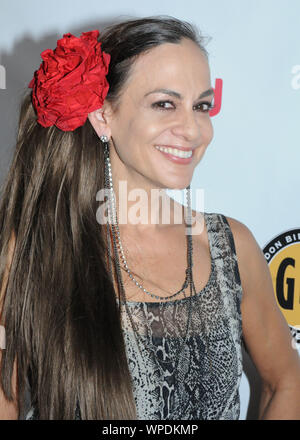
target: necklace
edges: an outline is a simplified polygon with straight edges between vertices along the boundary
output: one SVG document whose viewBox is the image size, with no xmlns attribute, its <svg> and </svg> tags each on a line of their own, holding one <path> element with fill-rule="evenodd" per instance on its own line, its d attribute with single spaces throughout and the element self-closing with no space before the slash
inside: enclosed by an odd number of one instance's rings
<svg viewBox="0 0 300 440">
<path fill-rule="evenodd" d="M 164 300 L 165 301 L 173 298 L 177 296 L 187 288 L 188 284 L 188 269 L 186 269 L 186 276 L 183 284 L 181 289 L 175 293 L 167 296 L 162 296 L 156 295 L 152 293 L 147 290 L 136 280 L 128 267 L 123 248 L 121 243 L 120 234 L 118 223 L 115 226 L 116 230 L 116 234 L 118 243 L 118 248 L 121 254 L 121 258 L 123 262 L 123 265 L 130 278 L 136 285 L 139 288 L 145 293 L 153 298 L 160 300 Z"/>
<path fill-rule="evenodd" d="M 118 255 L 118 246 L 117 242 L 120 243 L 120 234 L 118 238 L 115 225 L 118 224 L 116 212 L 115 201 L 113 190 L 111 168 L 110 164 L 108 143 L 104 143 L 105 167 L 105 187 L 110 190 L 109 199 L 109 219 L 112 226 L 112 231 L 113 245 L 115 257 L 115 264 L 118 283 L 123 301 L 125 305 L 125 309 L 130 321 L 137 344 L 139 350 L 142 358 L 143 358 L 142 353 L 140 348 L 140 344 L 145 345 L 137 331 L 136 327 L 133 321 L 126 299 Z M 190 296 L 186 299 L 190 300 L 188 304 L 189 309 L 185 336 L 183 342 L 177 351 L 176 356 L 167 361 L 159 359 L 156 353 L 157 352 L 156 348 L 151 344 L 147 344 L 148 348 L 150 348 L 154 356 L 159 362 L 168 363 L 173 362 L 177 363 L 180 354 L 184 347 L 187 340 L 191 321 L 191 299 L 193 292 L 196 293 L 192 275 L 192 237 L 190 232 L 187 237 L 188 241 L 188 267 L 186 271 L 188 282 L 190 286 Z M 188 187 L 187 190 L 188 212 L 188 228 L 190 228 L 191 222 L 190 187 Z M 107 223 L 107 238 L 109 258 L 109 265 L 111 260 L 110 251 L 110 247 L 109 245 L 110 241 L 109 223 Z"/>
<path fill-rule="evenodd" d="M 173 298 L 177 296 L 186 289 L 189 283 L 189 266 L 186 270 L 186 274 L 184 282 L 180 290 L 168 296 L 162 296 L 156 295 L 152 293 L 147 290 L 136 280 L 128 267 L 120 237 L 120 232 L 118 223 L 116 206 L 112 182 L 111 164 L 109 158 L 107 150 L 106 153 L 106 162 L 108 178 L 109 187 L 107 188 L 110 192 L 109 196 L 112 207 L 111 208 L 111 216 L 114 216 L 111 219 L 115 227 L 117 240 L 118 244 L 117 245 L 119 252 L 120 252 L 123 265 L 130 278 L 135 284 L 138 287 L 145 293 L 153 298 L 165 301 Z M 187 203 L 189 207 L 188 191 L 187 194 Z M 187 239 L 188 253 L 189 249 L 188 235 Z"/>
</svg>

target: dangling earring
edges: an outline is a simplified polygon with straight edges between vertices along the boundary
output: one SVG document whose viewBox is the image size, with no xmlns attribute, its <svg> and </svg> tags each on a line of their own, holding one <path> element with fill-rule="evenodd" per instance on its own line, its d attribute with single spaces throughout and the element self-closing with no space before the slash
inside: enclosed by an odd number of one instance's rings
<svg viewBox="0 0 300 440">
<path fill-rule="evenodd" d="M 102 135 L 100 138 L 100 139 L 103 143 L 107 143 L 109 140 L 107 136 L 106 135 Z"/>
</svg>

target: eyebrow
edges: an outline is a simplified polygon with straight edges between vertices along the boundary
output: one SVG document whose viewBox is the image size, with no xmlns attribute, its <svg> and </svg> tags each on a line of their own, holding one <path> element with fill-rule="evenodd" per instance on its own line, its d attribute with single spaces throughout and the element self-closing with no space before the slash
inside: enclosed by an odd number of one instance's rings
<svg viewBox="0 0 300 440">
<path fill-rule="evenodd" d="M 149 95 L 153 93 L 161 93 L 176 97 L 176 98 L 181 99 L 183 98 L 181 94 L 175 91 L 169 89 L 159 88 L 145 94 L 144 97 L 146 97 Z M 200 94 L 197 100 L 212 95 L 214 95 L 214 89 L 212 88 L 209 89 Z"/>
</svg>

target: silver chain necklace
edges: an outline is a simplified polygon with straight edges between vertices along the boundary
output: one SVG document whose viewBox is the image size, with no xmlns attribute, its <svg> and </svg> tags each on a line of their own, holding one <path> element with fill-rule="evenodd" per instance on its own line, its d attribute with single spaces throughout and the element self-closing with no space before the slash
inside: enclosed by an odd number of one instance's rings
<svg viewBox="0 0 300 440">
<path fill-rule="evenodd" d="M 118 223 L 116 205 L 114 193 L 113 188 L 112 177 L 111 166 L 108 154 L 106 151 L 106 162 L 107 170 L 109 185 L 111 208 L 111 214 L 113 223 L 116 231 L 116 235 L 118 244 L 118 249 L 121 255 L 121 259 L 124 267 L 130 278 L 135 284 L 135 285 L 145 293 L 155 299 L 162 300 L 166 301 L 173 298 L 177 296 L 187 288 L 189 283 L 189 266 L 186 270 L 186 276 L 183 284 L 180 290 L 168 296 L 162 296 L 156 295 L 152 293 L 147 290 L 136 280 L 128 267 L 120 237 L 120 232 Z M 187 204 L 189 208 L 190 202 L 189 197 L 189 193 L 187 190 Z M 192 249 L 189 250 L 189 239 L 187 238 L 188 249 L 188 253 L 192 253 Z M 192 261 L 191 266 L 192 268 Z"/>
<path fill-rule="evenodd" d="M 109 156 L 109 148 L 108 143 L 104 142 L 105 169 L 105 186 L 109 191 L 109 221 L 107 224 L 107 233 L 108 255 L 111 275 L 113 274 L 111 265 L 110 242 L 111 244 L 109 222 L 110 222 L 112 226 L 112 231 L 113 245 L 115 257 L 115 265 L 118 283 L 123 301 L 125 305 L 126 312 L 129 318 L 137 344 L 139 350 L 143 359 L 142 353 L 140 348 L 140 344 L 145 345 L 140 336 L 133 321 L 126 299 L 118 254 L 120 251 L 120 233 L 118 237 L 117 231 L 120 231 L 114 226 L 118 225 L 114 194 L 113 189 L 111 168 Z M 191 300 L 193 293 L 196 293 L 192 275 L 192 238 L 191 234 L 187 234 L 188 246 L 188 267 L 186 271 L 188 282 L 190 286 L 190 296 L 188 297 L 189 303 L 189 308 L 185 338 L 174 357 L 167 361 L 159 358 L 156 353 L 157 351 L 156 347 L 151 344 L 147 344 L 147 347 L 151 349 L 155 358 L 160 362 L 166 363 L 177 362 L 180 354 L 187 340 L 191 321 L 191 314 L 192 310 L 191 305 Z M 190 187 L 187 188 L 188 220 L 188 228 L 190 228 L 191 222 Z M 174 297 L 173 293 L 170 297 Z"/>
</svg>

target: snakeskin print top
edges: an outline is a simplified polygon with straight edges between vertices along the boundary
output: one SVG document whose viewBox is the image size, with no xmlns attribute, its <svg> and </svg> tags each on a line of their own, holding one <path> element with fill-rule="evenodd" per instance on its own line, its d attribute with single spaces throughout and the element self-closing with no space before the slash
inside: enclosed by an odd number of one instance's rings
<svg viewBox="0 0 300 440">
<path fill-rule="evenodd" d="M 242 290 L 232 232 L 225 216 L 221 214 L 211 213 L 204 213 L 211 255 L 211 273 L 206 286 L 194 296 L 166 302 L 128 302 L 138 335 L 136 339 L 124 308 L 122 315 L 123 327 L 128 361 L 132 379 L 138 419 L 149 420 L 166 420 L 239 419 L 240 408 L 239 388 L 242 371 L 242 327 L 240 306 L 242 297 Z M 33 406 L 25 417 L 29 420 L 38 418 L 38 412 Z M 190 329 L 186 336 L 186 331 L 189 313 L 191 313 Z M 77 403 L 75 418 L 80 418 L 80 411 Z"/>
</svg>

